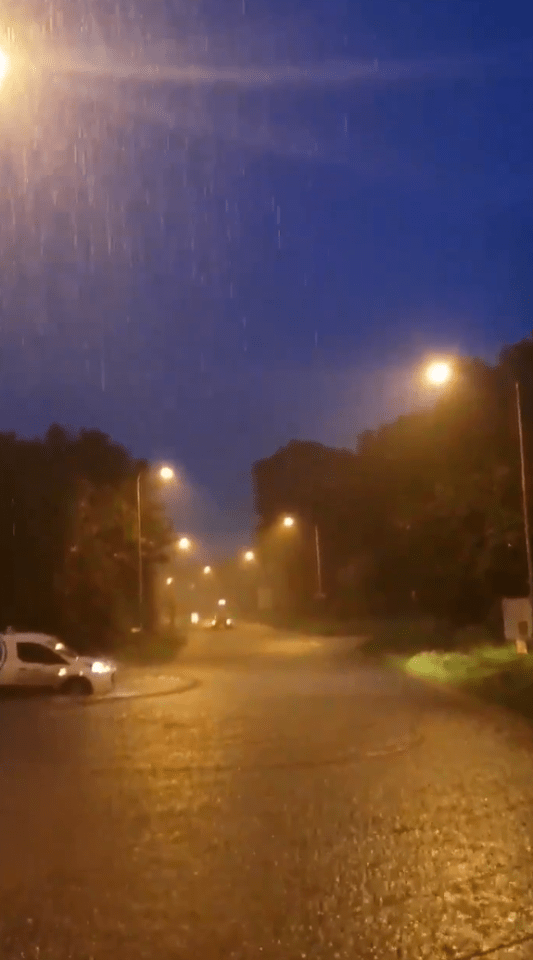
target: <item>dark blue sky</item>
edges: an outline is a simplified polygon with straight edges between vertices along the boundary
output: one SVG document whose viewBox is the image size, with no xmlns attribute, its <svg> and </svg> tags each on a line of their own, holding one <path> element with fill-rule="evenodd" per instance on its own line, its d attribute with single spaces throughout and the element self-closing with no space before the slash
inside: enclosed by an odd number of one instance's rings
<svg viewBox="0 0 533 960">
<path fill-rule="evenodd" d="M 34 31 L 28 30 L 28 2 L 10 2 L 15 67 L 0 97 L 2 181 L 1 281 L 2 371 L 0 428 L 35 435 L 55 420 L 77 427 L 98 426 L 142 456 L 170 459 L 185 471 L 188 493 L 173 505 L 181 523 L 208 540 L 245 541 L 251 518 L 250 464 L 295 436 L 350 446 L 361 429 L 397 413 L 414 401 L 413 371 L 425 352 L 458 350 L 493 357 L 502 343 L 517 340 L 531 328 L 533 225 L 533 9 L 530 4 L 500 0 L 210 0 L 122 3 L 56 0 L 51 21 L 34 0 Z M 24 71 L 29 58 L 38 70 Z"/>
</svg>

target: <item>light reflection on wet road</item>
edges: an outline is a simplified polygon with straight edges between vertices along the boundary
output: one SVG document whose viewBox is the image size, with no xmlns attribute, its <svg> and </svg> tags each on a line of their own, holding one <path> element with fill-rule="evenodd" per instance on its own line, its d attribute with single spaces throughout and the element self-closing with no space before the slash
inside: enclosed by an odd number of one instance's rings
<svg viewBox="0 0 533 960">
<path fill-rule="evenodd" d="M 180 667 L 201 677 L 201 687 L 177 696 L 60 709 L 51 702 L 0 702 L 0 822 L 2 830 L 0 869 L 0 957 L 28 960 L 178 958 L 284 958 L 466 958 L 503 946 L 491 955 L 498 959 L 533 957 L 533 939 L 513 948 L 504 946 L 533 934 L 531 830 L 533 801 L 533 738 L 517 722 L 363 667 L 338 645 L 332 658 L 325 648 L 251 631 L 226 638 L 194 637 Z"/>
</svg>

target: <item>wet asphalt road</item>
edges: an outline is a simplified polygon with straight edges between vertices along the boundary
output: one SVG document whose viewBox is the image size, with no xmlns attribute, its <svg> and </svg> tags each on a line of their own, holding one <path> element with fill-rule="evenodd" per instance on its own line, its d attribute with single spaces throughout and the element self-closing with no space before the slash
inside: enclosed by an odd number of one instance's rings
<svg viewBox="0 0 533 960">
<path fill-rule="evenodd" d="M 228 958 L 294 960 L 494 957 L 498 960 L 533 958 L 533 736 L 517 721 L 360 665 L 347 643 L 317 644 L 251 629 L 226 635 L 196 634 L 178 667 L 201 679 L 201 686 L 183 695 L 80 706 L 40 701 L 0 701 L 0 957 L 4 960 L 145 960 L 220 960 Z"/>
</svg>

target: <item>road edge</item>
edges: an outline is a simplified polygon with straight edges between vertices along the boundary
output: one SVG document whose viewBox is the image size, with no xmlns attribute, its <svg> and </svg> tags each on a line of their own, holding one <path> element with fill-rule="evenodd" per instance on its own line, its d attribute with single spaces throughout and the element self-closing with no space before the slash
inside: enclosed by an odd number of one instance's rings
<svg viewBox="0 0 533 960">
<path fill-rule="evenodd" d="M 200 686 L 202 681 L 195 677 L 191 677 L 166 688 L 143 691 L 138 691 L 127 693 L 114 692 L 114 693 L 97 696 L 92 696 L 76 699 L 65 700 L 65 703 L 71 703 L 81 704 L 88 707 L 92 705 L 99 705 L 107 703 L 112 703 L 123 702 L 139 699 L 152 699 L 158 697 L 164 697 L 186 693 Z"/>
</svg>

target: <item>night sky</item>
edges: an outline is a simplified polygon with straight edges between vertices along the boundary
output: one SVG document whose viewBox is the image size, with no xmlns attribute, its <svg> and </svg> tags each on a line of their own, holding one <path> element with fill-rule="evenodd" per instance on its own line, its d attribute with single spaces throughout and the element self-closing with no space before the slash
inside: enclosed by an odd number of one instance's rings
<svg viewBox="0 0 533 960">
<path fill-rule="evenodd" d="M 181 472 L 182 487 L 168 500 L 179 527 L 200 537 L 206 549 L 245 545 L 252 526 L 250 464 L 295 437 L 350 447 L 362 429 L 409 408 L 417 400 L 414 372 L 426 353 L 460 351 L 493 358 L 501 345 L 530 333 L 533 284 L 533 6 L 512 0 L 119 0 L 7 0 L 0 29 L 13 66 L 0 91 L 1 233 L 0 315 L 2 326 L 0 429 L 41 435 L 51 422 L 101 428 L 141 457 L 172 462 Z"/>
</svg>

